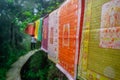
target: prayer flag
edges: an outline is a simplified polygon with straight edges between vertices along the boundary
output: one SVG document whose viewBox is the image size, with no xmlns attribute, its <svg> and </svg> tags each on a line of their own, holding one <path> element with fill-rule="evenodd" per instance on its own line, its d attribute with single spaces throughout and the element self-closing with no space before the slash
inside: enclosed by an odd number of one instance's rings
<svg viewBox="0 0 120 80">
<path fill-rule="evenodd" d="M 41 49 L 45 51 L 46 53 L 48 49 L 48 18 L 49 20 L 48 16 L 44 18 L 43 21 L 43 25 L 42 36 L 42 40 Z"/>
<path fill-rule="evenodd" d="M 32 36 L 33 34 L 34 36 L 34 29 L 35 31 L 34 23 L 29 23 L 26 28 L 25 30 L 25 34 L 26 33 Z"/>
<path fill-rule="evenodd" d="M 37 40 L 40 41 L 42 40 L 42 28 L 43 22 L 43 18 L 40 18 L 39 21 L 41 22 L 39 22 L 38 35 Z"/>
<path fill-rule="evenodd" d="M 38 39 L 38 35 L 39 29 L 40 20 L 39 19 L 34 22 L 35 24 L 35 38 Z"/>
<path fill-rule="evenodd" d="M 49 31 L 48 36 L 48 54 L 49 52 L 48 57 L 49 59 L 56 63 L 58 60 L 58 28 L 59 24 L 58 26 L 59 22 L 58 23 L 59 18 L 58 13 L 59 9 L 56 10 L 49 14 L 49 26 L 48 31 L 49 29 L 48 33 Z"/>
<path fill-rule="evenodd" d="M 58 59 L 59 61 L 57 65 L 56 66 L 67 76 L 69 80 L 76 80 L 77 72 L 77 63 L 78 59 L 79 43 L 79 35 L 80 27 L 81 7 L 81 0 L 67 0 L 62 6 L 61 4 L 59 15 L 59 38 Z"/>
<path fill-rule="evenodd" d="M 81 52 L 80 56 L 78 72 L 79 79 L 92 80 L 120 80 L 120 61 L 119 63 L 120 55 L 120 17 L 120 0 L 95 0 L 97 1 L 89 0 L 85 0 L 86 2 L 85 1 L 86 6 L 85 13 L 84 19 L 85 18 L 84 22 L 83 31 L 83 35 L 81 47 L 80 52 Z"/>
</svg>

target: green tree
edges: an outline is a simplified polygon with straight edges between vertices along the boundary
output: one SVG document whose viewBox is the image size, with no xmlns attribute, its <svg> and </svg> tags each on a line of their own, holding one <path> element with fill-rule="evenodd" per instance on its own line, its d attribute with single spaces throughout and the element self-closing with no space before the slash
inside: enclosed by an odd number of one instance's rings
<svg viewBox="0 0 120 80">
<path fill-rule="evenodd" d="M 0 0 L 0 63 L 0 79 L 2 79 L 4 80 L 5 76 L 5 73 L 12 63 L 21 55 L 25 53 L 28 49 L 28 47 L 25 47 L 27 45 L 28 46 L 30 37 L 28 35 L 24 34 L 24 29 L 25 29 L 27 24 L 31 22 L 33 22 L 41 17 L 43 17 L 59 7 L 59 5 L 65 0 Z"/>
</svg>

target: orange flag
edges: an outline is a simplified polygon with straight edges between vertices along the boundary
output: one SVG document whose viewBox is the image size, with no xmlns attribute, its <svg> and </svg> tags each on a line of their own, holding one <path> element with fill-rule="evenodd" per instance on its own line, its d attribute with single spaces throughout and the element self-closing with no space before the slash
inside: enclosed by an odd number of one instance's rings
<svg viewBox="0 0 120 80">
<path fill-rule="evenodd" d="M 25 30 L 25 34 L 26 33 L 30 35 L 34 35 L 34 29 L 35 31 L 34 27 L 34 23 L 29 23 L 26 28 Z"/>
<path fill-rule="evenodd" d="M 61 5 L 59 13 L 59 36 L 58 40 L 59 44 L 57 45 L 59 45 L 58 50 L 58 62 L 57 67 L 67 76 L 69 80 L 76 80 L 77 72 L 77 62 L 78 58 L 79 44 L 79 39 L 80 23 L 80 19 L 81 15 L 80 17 L 81 11 L 81 0 L 68 0 L 62 5 Z"/>
</svg>

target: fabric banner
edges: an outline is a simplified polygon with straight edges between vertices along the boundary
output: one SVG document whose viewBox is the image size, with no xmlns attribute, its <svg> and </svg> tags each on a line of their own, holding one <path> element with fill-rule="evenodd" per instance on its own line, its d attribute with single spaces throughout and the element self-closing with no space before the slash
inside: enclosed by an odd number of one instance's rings
<svg viewBox="0 0 120 80">
<path fill-rule="evenodd" d="M 39 19 L 34 22 L 35 26 L 35 33 L 34 34 L 36 35 L 34 35 L 37 40 L 40 41 L 42 40 L 42 26 L 43 18 L 41 18 Z"/>
<path fill-rule="evenodd" d="M 35 31 L 34 23 L 29 23 L 26 28 L 25 30 L 25 34 L 26 33 L 32 36 L 33 34 L 34 36 L 34 29 Z"/>
<path fill-rule="evenodd" d="M 43 21 L 43 18 L 40 18 L 39 22 L 40 21 L 39 23 L 38 34 L 37 40 L 40 41 L 42 40 L 42 27 L 43 23 L 42 25 Z"/>
<path fill-rule="evenodd" d="M 84 22 L 82 34 L 81 46 L 80 51 L 79 65 L 78 68 L 78 78 L 81 79 L 82 78 L 83 79 L 87 79 L 87 63 L 88 59 L 87 61 L 88 52 L 89 40 L 89 35 L 90 29 L 89 31 L 90 27 L 91 13 L 92 0 L 86 0 L 85 3 L 85 14 L 84 19 L 85 17 Z"/>
<path fill-rule="evenodd" d="M 90 80 L 120 80 L 120 61 L 119 63 L 120 55 L 120 48 L 119 43 L 120 45 L 120 40 L 119 36 L 120 36 L 119 32 L 120 28 L 120 0 L 110 0 L 108 3 L 108 0 L 89 0 L 85 0 L 86 7 L 85 14 L 84 18 L 85 18 L 84 22 L 83 31 L 83 35 L 81 47 L 80 52 L 81 52 L 80 56 L 78 72 L 79 79 Z"/>
<path fill-rule="evenodd" d="M 79 44 L 79 35 L 80 25 L 79 27 L 80 23 L 80 19 L 81 15 L 80 17 L 81 11 L 81 0 L 67 0 L 62 6 L 61 4 L 59 15 L 59 39 L 58 58 L 59 61 L 57 65 L 56 66 L 67 76 L 69 80 L 76 80 L 77 72 L 76 73 L 77 69 L 77 62 L 78 58 Z"/>
<path fill-rule="evenodd" d="M 50 18 L 46 17 L 43 19 L 43 24 L 42 37 L 41 49 L 45 51 L 46 53 L 48 49 L 48 19 Z"/>
<path fill-rule="evenodd" d="M 34 35 L 37 40 L 38 38 L 38 34 L 40 21 L 39 19 L 34 22 L 35 26 L 35 35 Z"/>
<path fill-rule="evenodd" d="M 102 13 L 101 20 L 102 21 L 101 24 L 100 39 L 100 47 L 107 48 L 120 49 L 120 0 L 114 0 L 116 1 L 112 1 L 104 5 L 103 5 L 102 9 Z"/>
<path fill-rule="evenodd" d="M 57 63 L 58 59 L 58 16 L 59 18 L 58 13 L 59 10 L 58 9 L 49 14 L 49 24 L 48 33 L 49 31 L 48 36 L 48 54 L 49 52 L 48 57 L 48 58 L 54 62 Z"/>
</svg>

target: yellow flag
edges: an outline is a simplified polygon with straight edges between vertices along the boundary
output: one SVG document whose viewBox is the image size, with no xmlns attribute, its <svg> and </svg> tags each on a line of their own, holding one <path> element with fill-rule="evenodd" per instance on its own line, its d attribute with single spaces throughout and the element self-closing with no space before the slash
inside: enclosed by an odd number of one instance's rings
<svg viewBox="0 0 120 80">
<path fill-rule="evenodd" d="M 39 19 L 35 21 L 35 37 L 37 40 L 38 36 L 38 32 L 40 21 Z"/>
</svg>

